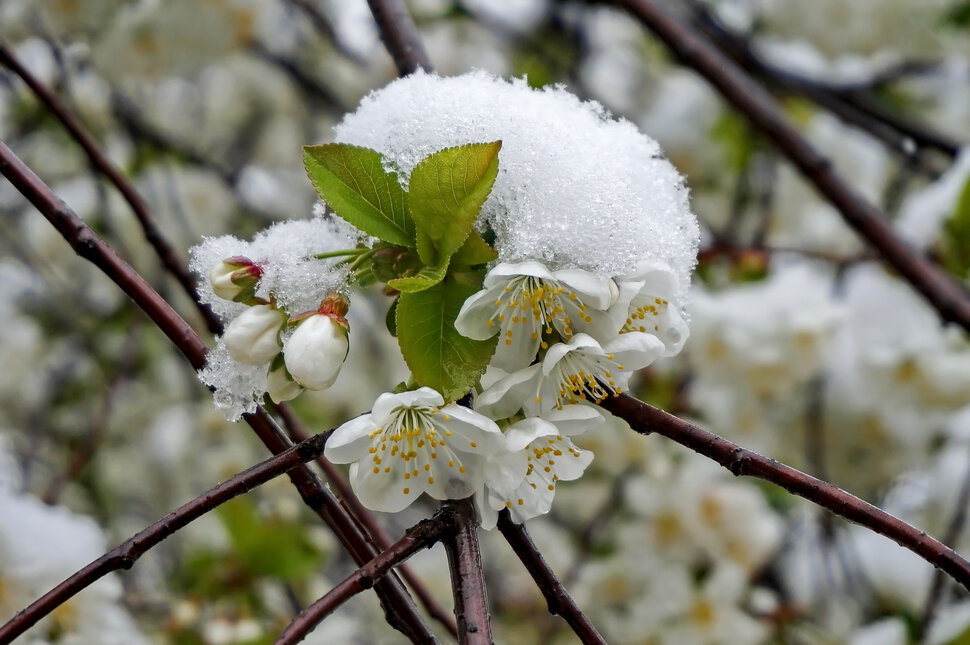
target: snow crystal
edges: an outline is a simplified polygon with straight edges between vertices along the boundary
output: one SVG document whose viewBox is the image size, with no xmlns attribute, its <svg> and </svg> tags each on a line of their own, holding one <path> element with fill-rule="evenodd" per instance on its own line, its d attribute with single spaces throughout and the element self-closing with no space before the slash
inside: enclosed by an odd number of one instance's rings
<svg viewBox="0 0 970 645">
<path fill-rule="evenodd" d="M 234 256 L 245 256 L 261 265 L 263 272 L 256 295 L 265 299 L 271 295 L 275 297 L 278 305 L 293 315 L 319 307 L 321 301 L 330 291 L 345 291 L 349 275 L 346 267 L 335 267 L 336 259 L 320 260 L 314 258 L 313 254 L 353 248 L 361 238 L 357 230 L 339 218 L 323 215 L 322 207 L 317 209 L 317 216 L 309 220 L 292 220 L 278 223 L 256 235 L 250 243 L 231 236 L 209 237 L 191 250 L 191 269 L 200 277 L 199 292 L 202 302 L 210 304 L 215 312 L 225 320 L 233 318 L 246 309 L 246 305 L 225 300 L 215 295 L 208 280 L 208 272 L 222 260 Z"/>
<path fill-rule="evenodd" d="M 267 389 L 267 365 L 254 366 L 238 363 L 231 358 L 225 346 L 220 340 L 214 349 L 209 352 L 206 365 L 198 374 L 201 381 L 214 390 L 213 399 L 216 407 L 231 421 L 238 421 L 243 414 L 255 412 Z"/>
<path fill-rule="evenodd" d="M 347 116 L 335 129 L 336 140 L 379 150 L 405 182 L 417 162 L 439 149 L 475 142 L 503 141 L 497 178 L 479 223 L 494 229 L 501 261 L 540 260 L 555 269 L 576 267 L 612 275 L 631 273 L 642 260 L 662 261 L 678 275 L 681 296 L 685 296 L 696 257 L 698 226 L 688 207 L 688 193 L 678 172 L 662 157 L 658 144 L 640 132 L 629 121 L 613 119 L 599 103 L 584 102 L 561 87 L 532 90 L 523 79 L 505 81 L 480 71 L 449 79 L 421 72 L 398 80 L 364 98 L 357 112 Z"/>
</svg>

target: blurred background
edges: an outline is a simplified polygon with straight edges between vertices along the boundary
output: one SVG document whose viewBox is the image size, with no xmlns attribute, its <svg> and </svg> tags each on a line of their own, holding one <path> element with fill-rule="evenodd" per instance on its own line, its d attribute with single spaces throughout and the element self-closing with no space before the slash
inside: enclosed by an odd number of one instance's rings
<svg viewBox="0 0 970 645">
<path fill-rule="evenodd" d="M 413 0 L 408 3 L 434 65 L 445 76 L 479 68 L 541 87 L 560 83 L 652 135 L 686 178 L 704 234 L 690 307 L 691 336 L 682 355 L 642 372 L 635 394 L 732 440 L 830 481 L 970 553 L 970 529 L 963 528 L 970 489 L 970 344 L 889 271 L 770 144 L 623 10 L 599 4 L 546 0 Z M 301 145 L 330 141 L 332 127 L 369 92 L 397 76 L 364 0 L 0 0 L 0 37 L 16 59 L 61 98 L 137 188 L 183 261 L 204 236 L 233 234 L 244 239 L 280 219 L 309 218 L 315 197 L 302 169 Z M 640 437 L 618 426 L 579 439 L 597 455 L 585 477 L 562 488 L 551 514 L 528 523 L 537 545 L 611 644 L 970 644 L 970 601 L 951 581 L 935 582 L 932 567 L 888 540 L 847 524 L 768 484 L 739 478 L 661 437 Z M 112 283 L 75 253 L 5 179 L 0 182 L 0 612 L 2 621 L 88 561 L 190 498 L 267 456 L 248 428 L 226 422 L 184 359 Z M 789 117 L 853 187 L 882 208 L 899 234 L 963 281 L 970 264 L 970 83 L 970 3 L 965 0 L 715 0 L 667 4 L 777 94 Z M 294 614 L 354 569 L 350 560 L 282 478 L 226 505 L 165 542 L 126 572 L 86 590 L 23 637 L 25 643 L 270 644 Z M 0 66 L 0 137 L 200 331 L 206 329 L 189 300 L 157 261 L 129 207 L 16 74 Z M 371 292 L 353 300 L 351 356 L 332 390 L 304 395 L 294 405 L 308 428 L 319 432 L 361 412 L 407 374 L 394 341 L 383 329 L 388 299 Z M 542 597 L 500 535 L 484 534 L 484 555 L 497 642 L 576 642 L 563 621 L 547 614 Z M 372 596 L 363 594 L 321 625 L 307 643 L 400 643 Z M 411 562 L 446 607 L 452 602 L 443 552 L 437 547 Z M 429 503 L 380 520 L 395 536 L 434 509 Z"/>
</svg>

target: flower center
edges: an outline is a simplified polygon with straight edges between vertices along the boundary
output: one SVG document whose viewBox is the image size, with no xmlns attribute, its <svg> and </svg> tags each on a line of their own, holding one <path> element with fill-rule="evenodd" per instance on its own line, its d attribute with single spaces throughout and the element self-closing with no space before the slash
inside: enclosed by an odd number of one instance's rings
<svg viewBox="0 0 970 645">
<path fill-rule="evenodd" d="M 646 332 L 651 331 L 656 332 L 660 331 L 657 319 L 669 305 L 669 301 L 659 298 L 645 298 L 634 302 L 625 324 L 621 330 L 621 333 L 632 332 Z M 648 320 L 647 316 L 653 317 Z M 652 330 L 648 328 L 652 326 Z"/>
<path fill-rule="evenodd" d="M 617 396 L 624 391 L 618 386 L 614 378 L 613 370 L 623 370 L 625 366 L 616 364 L 613 353 L 600 356 L 585 353 L 579 350 L 565 354 L 556 365 L 552 376 L 558 388 L 557 399 L 557 406 L 560 410 L 565 403 L 576 404 L 581 399 L 600 403 L 609 396 Z"/>
<path fill-rule="evenodd" d="M 512 280 L 504 287 L 504 291 L 495 301 L 496 310 L 487 324 L 491 327 L 496 319 L 505 329 L 504 344 L 511 345 L 514 332 L 513 327 L 518 324 L 529 325 L 525 333 L 530 333 L 532 339 L 536 340 L 543 331 L 548 334 L 552 334 L 554 322 L 557 329 L 566 341 L 573 335 L 573 316 L 577 316 L 586 322 L 591 322 L 592 318 L 586 313 L 587 307 L 576 294 L 557 281 L 551 281 L 531 276 L 521 276 Z M 542 347 L 547 349 L 547 344 L 542 341 Z"/>
<path fill-rule="evenodd" d="M 428 484 L 433 485 L 435 481 L 434 473 L 444 466 L 437 465 L 446 461 L 448 469 L 454 469 L 463 474 L 467 471 L 458 455 L 448 446 L 446 440 L 454 434 L 442 425 L 434 416 L 438 410 L 426 407 L 400 407 L 392 412 L 392 420 L 383 428 L 378 428 L 369 435 L 372 442 L 369 450 L 373 464 L 373 474 L 385 473 L 392 476 L 403 471 L 403 480 L 426 476 Z M 403 493 L 410 494 L 410 489 L 405 487 Z"/>
</svg>

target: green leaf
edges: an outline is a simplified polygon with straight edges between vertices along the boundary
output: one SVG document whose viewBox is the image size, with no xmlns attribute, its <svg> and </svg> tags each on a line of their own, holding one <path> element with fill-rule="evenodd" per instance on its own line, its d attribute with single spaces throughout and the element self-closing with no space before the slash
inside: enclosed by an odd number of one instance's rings
<svg viewBox="0 0 970 645">
<path fill-rule="evenodd" d="M 493 185 L 498 169 L 498 154 L 501 148 L 501 140 L 489 143 L 470 144 L 438 151 L 421 161 L 412 171 L 409 186 L 409 208 L 419 235 L 427 235 L 437 250 L 436 257 L 429 263 L 427 250 L 421 257 L 426 264 L 444 264 L 465 242 Z"/>
<path fill-rule="evenodd" d="M 452 258 L 452 264 L 457 265 L 473 266 L 487 263 L 497 258 L 497 253 L 483 238 L 477 231 L 472 231 L 462 246 L 455 254 Z"/>
<path fill-rule="evenodd" d="M 970 277 L 970 179 L 964 185 L 954 211 L 944 223 L 942 232 L 941 249 L 943 262 L 947 269 L 963 280 Z"/>
<path fill-rule="evenodd" d="M 307 174 L 320 197 L 342 218 L 362 231 L 390 243 L 413 248 L 415 243 L 414 224 L 408 212 L 408 196 L 398 181 L 397 173 L 384 171 L 382 155 L 376 151 L 351 145 L 335 143 L 304 147 L 304 162 Z"/>
<path fill-rule="evenodd" d="M 447 401 L 459 400 L 478 381 L 494 351 L 497 338 L 481 341 L 469 339 L 459 334 L 453 324 L 464 301 L 480 289 L 480 285 L 467 284 L 448 278 L 432 287 L 416 293 L 402 293 L 397 310 L 398 341 L 405 360 L 418 384 L 433 388 L 442 394 Z"/>
<path fill-rule="evenodd" d="M 448 265 L 446 262 L 444 265 L 432 267 L 424 267 L 414 275 L 393 279 L 387 282 L 388 286 L 404 293 L 412 293 L 422 291 L 431 287 L 441 282 L 447 271 Z"/>
</svg>

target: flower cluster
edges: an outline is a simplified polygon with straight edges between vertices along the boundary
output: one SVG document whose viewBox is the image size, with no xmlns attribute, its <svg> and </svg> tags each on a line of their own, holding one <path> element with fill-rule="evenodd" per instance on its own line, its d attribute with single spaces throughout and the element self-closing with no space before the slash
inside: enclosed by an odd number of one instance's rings
<svg viewBox="0 0 970 645">
<path fill-rule="evenodd" d="M 230 418 L 250 410 L 266 392 L 277 403 L 333 384 L 348 353 L 346 284 L 385 283 L 383 292 L 395 299 L 387 323 L 411 372 L 410 381 L 379 397 L 370 412 L 340 426 L 329 440 L 325 456 L 337 463 L 351 463 L 350 483 L 367 508 L 399 512 L 424 493 L 440 501 L 475 496 L 483 525 L 491 529 L 504 508 L 519 522 L 549 512 L 559 482 L 580 478 L 594 456 L 573 440 L 603 422 L 605 413 L 592 406 L 625 391 L 634 372 L 680 351 L 688 335 L 683 309 L 698 233 L 680 177 L 659 155 L 656 143 L 593 103 L 582 104 L 563 90 L 535 91 L 520 81 L 508 82 L 480 73 L 450 79 L 419 73 L 373 94 L 337 128 L 338 142 L 305 148 L 307 175 L 326 205 L 313 221 L 279 224 L 247 244 L 233 238 L 212 238 L 193 250 L 195 270 L 208 276 L 201 295 L 229 324 L 201 374 Z M 550 123 L 571 126 L 552 150 L 548 133 L 535 134 Z M 630 167 L 646 167 L 647 177 L 629 177 Z M 480 383 L 487 367 L 489 388 Z"/>
</svg>

